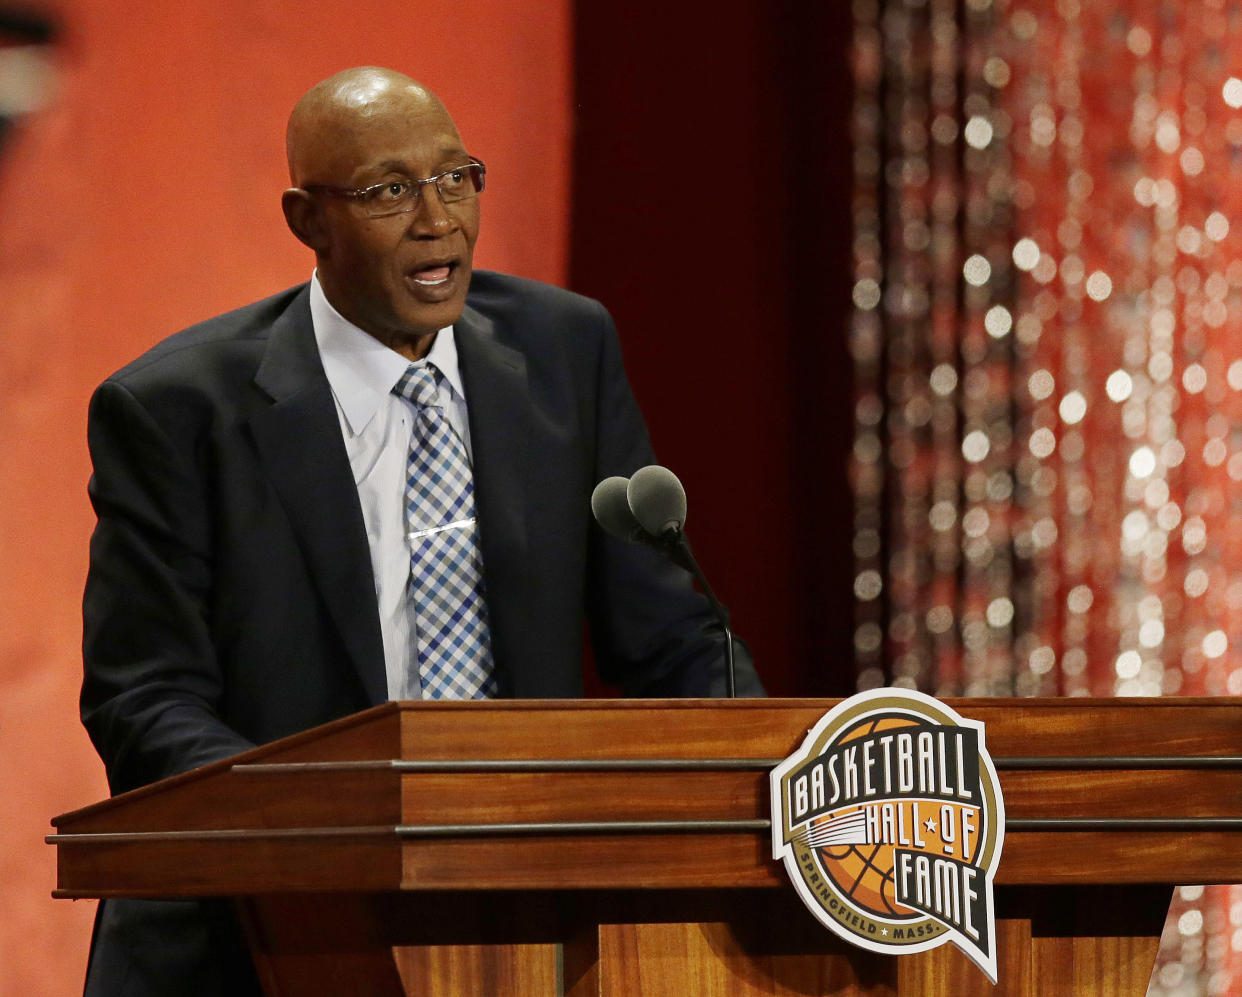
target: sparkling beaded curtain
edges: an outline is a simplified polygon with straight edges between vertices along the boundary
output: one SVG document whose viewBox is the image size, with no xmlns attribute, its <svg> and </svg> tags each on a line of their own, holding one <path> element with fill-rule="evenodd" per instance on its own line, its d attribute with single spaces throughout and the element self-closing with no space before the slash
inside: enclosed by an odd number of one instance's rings
<svg viewBox="0 0 1242 997">
<path fill-rule="evenodd" d="M 854 464 L 858 686 L 906 685 L 941 695 L 1217 695 L 1242 693 L 1242 170 L 1242 2 L 1157 3 L 1122 0 L 855 0 L 854 312 L 851 339 L 857 389 Z M 1242 994 L 1242 891 L 1186 888 L 1175 899 L 1151 994 Z"/>
</svg>

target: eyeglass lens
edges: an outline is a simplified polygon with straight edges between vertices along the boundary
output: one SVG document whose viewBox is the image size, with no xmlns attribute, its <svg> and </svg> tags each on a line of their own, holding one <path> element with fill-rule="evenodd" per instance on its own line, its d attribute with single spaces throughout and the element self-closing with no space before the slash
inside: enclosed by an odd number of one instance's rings
<svg viewBox="0 0 1242 997">
<path fill-rule="evenodd" d="M 388 182 L 371 189 L 363 204 L 369 213 L 382 215 L 412 210 L 418 205 L 424 186 L 434 184 L 443 203 L 451 203 L 477 196 L 484 188 L 484 170 L 479 164 L 470 164 L 420 181 L 407 180 Z"/>
</svg>

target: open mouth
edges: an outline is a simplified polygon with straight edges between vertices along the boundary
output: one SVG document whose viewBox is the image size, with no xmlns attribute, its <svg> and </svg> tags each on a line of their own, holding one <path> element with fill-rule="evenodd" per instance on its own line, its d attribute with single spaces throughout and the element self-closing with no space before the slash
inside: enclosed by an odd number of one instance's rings
<svg viewBox="0 0 1242 997">
<path fill-rule="evenodd" d="M 410 272 L 410 278 L 417 284 L 427 287 L 436 287 L 447 283 L 458 265 L 456 261 L 448 261 L 440 263 L 434 263 Z"/>
</svg>

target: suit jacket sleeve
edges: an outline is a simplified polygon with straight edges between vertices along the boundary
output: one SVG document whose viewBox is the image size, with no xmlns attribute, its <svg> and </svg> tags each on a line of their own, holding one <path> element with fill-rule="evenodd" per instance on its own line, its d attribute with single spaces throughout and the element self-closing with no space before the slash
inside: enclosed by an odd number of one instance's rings
<svg viewBox="0 0 1242 997">
<path fill-rule="evenodd" d="M 588 554 L 588 615 L 597 665 L 604 680 L 621 685 L 628 696 L 721 696 L 725 689 L 723 635 L 704 598 L 695 591 L 690 576 L 647 547 L 624 544 L 593 525 Z M 598 305 L 603 331 L 599 355 L 596 482 L 612 475 L 628 476 L 641 467 L 656 462 L 644 421 L 625 374 L 615 327 L 607 311 Z M 736 641 L 737 694 L 744 696 L 764 695 L 744 642 Z"/>
<path fill-rule="evenodd" d="M 81 698 L 82 719 L 105 765 L 114 794 L 234 754 L 252 746 L 218 718 L 224 685 L 208 623 L 211 593 L 210 518 L 193 455 L 179 448 L 152 415 L 124 385 L 109 380 L 96 392 L 90 407 L 88 438 L 94 466 L 89 492 L 99 520 L 91 542 L 91 564 L 84 596 L 84 681 Z"/>
</svg>

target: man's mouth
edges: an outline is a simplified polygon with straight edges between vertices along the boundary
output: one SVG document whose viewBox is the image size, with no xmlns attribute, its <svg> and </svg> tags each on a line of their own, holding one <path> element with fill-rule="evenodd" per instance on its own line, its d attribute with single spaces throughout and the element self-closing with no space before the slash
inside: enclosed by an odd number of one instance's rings
<svg viewBox="0 0 1242 997">
<path fill-rule="evenodd" d="M 456 265 L 455 261 L 446 263 L 435 264 L 412 272 L 410 276 L 413 281 L 423 286 L 432 287 L 441 285 L 448 281 Z"/>
</svg>

